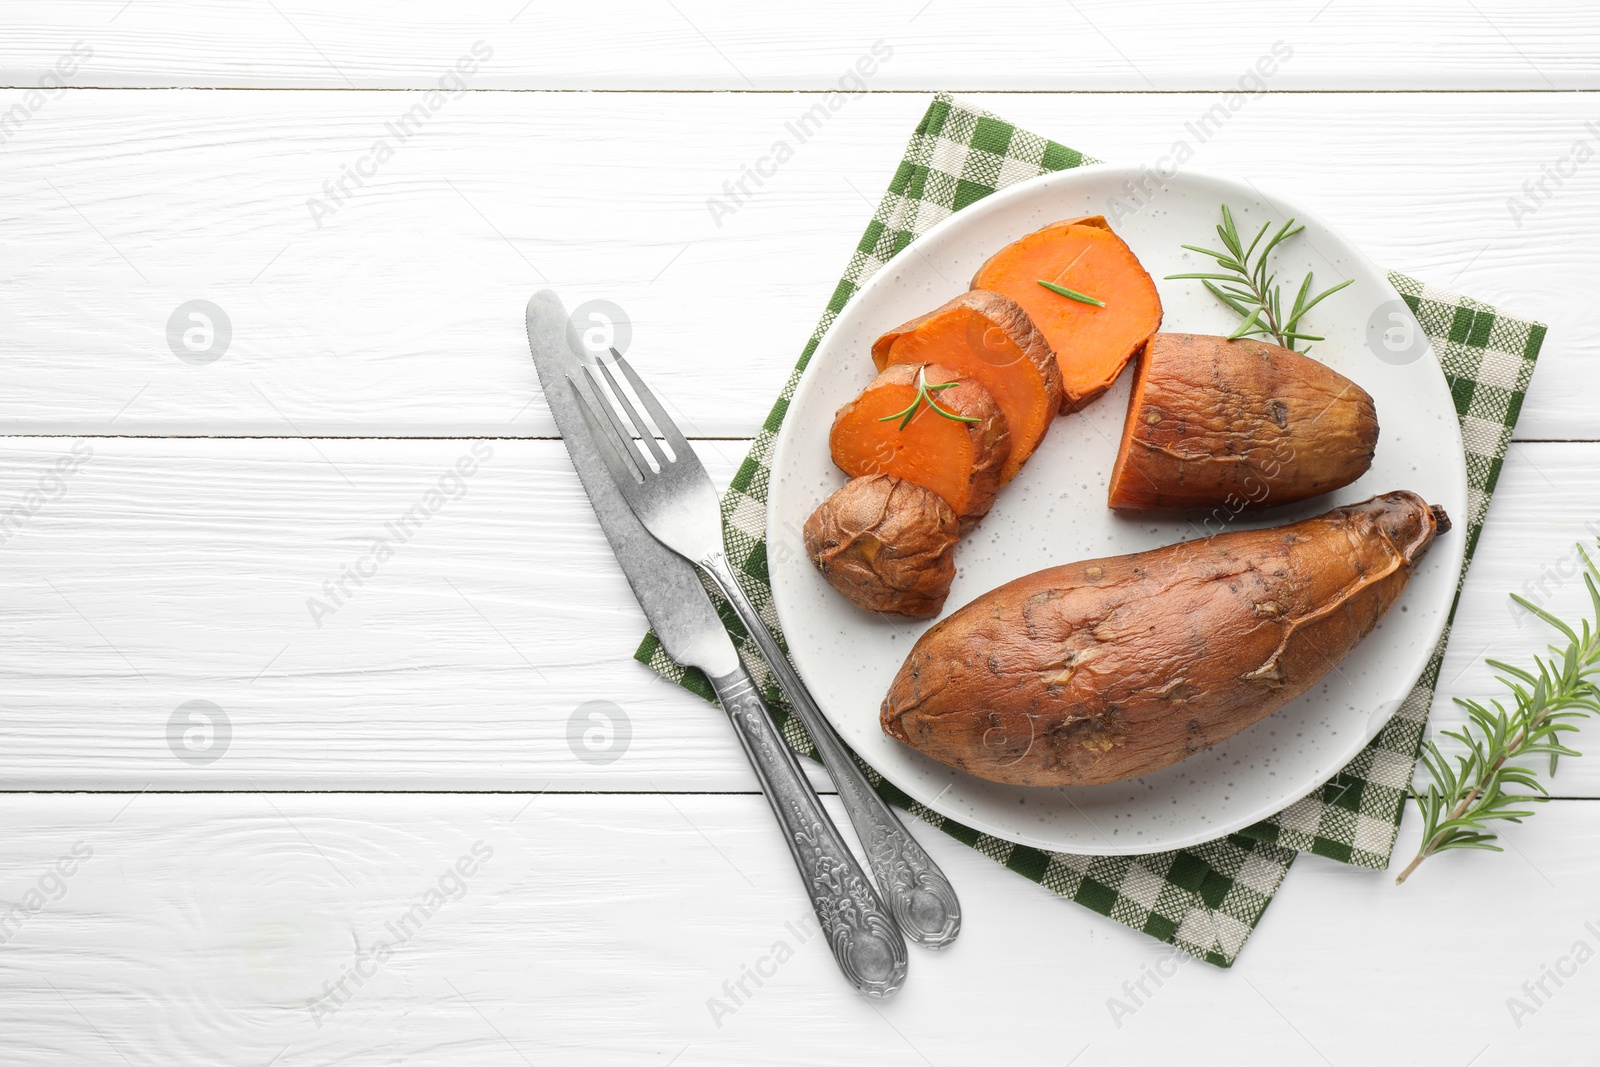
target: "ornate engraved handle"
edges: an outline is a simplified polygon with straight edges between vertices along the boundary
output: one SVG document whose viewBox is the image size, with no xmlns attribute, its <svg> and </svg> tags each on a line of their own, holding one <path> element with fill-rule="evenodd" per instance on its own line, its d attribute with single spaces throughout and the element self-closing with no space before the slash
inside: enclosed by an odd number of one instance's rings
<svg viewBox="0 0 1600 1067">
<path fill-rule="evenodd" d="M 862 843 L 878 885 L 900 930 L 911 940 L 936 950 L 950 944 L 960 931 L 960 906 L 951 884 L 868 781 L 853 756 L 817 706 L 720 554 L 699 562 L 726 596 L 772 669 L 785 696 L 801 718 L 837 788 L 848 815 Z"/>
<path fill-rule="evenodd" d="M 761 701 L 748 674 L 743 669 L 710 680 L 737 733 L 775 815 L 781 825 L 826 940 L 842 971 L 855 987 L 870 997 L 886 998 L 904 984 L 908 963 L 905 941 L 823 807 Z"/>
</svg>

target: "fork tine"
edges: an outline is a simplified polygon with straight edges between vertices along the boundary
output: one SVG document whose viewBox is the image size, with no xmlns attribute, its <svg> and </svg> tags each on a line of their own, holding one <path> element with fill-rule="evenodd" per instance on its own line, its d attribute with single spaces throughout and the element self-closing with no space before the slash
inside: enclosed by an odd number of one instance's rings
<svg viewBox="0 0 1600 1067">
<path fill-rule="evenodd" d="M 655 439 L 654 433 L 633 405 L 605 363 L 601 362 L 598 367 L 604 375 L 617 402 L 627 418 L 637 430 L 649 453 L 655 460 L 658 467 L 664 467 L 669 461 Z"/>
<path fill-rule="evenodd" d="M 676 457 L 682 458 L 685 453 L 693 455 L 692 449 L 675 423 L 653 393 L 621 355 L 612 349 L 615 361 L 627 378 L 659 429 L 672 447 Z"/>
<path fill-rule="evenodd" d="M 633 435 L 620 419 L 603 383 L 593 366 L 585 365 L 583 369 L 593 401 L 593 410 L 603 417 L 605 424 L 610 428 L 612 442 L 620 453 L 627 456 L 642 480 L 653 473 L 634 444 Z"/>
<path fill-rule="evenodd" d="M 624 452 L 626 437 L 619 443 L 615 437 L 614 427 L 605 427 L 575 378 L 568 377 L 568 384 L 576 400 L 580 413 L 589 429 L 598 451 L 606 464 L 619 488 L 629 482 L 642 483 L 644 479 L 633 459 L 626 457 Z"/>
</svg>

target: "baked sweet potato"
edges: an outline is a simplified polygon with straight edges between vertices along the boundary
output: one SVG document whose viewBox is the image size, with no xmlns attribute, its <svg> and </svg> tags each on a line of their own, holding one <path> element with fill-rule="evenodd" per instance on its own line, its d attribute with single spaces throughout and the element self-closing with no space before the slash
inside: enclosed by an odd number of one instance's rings
<svg viewBox="0 0 1600 1067">
<path fill-rule="evenodd" d="M 1063 377 L 1063 411 L 1078 409 L 1105 391 L 1160 324 L 1163 310 L 1154 281 L 1128 247 L 1100 216 L 1062 220 L 1016 241 L 987 260 L 973 278 L 971 288 L 999 291 L 1019 304 L 1037 326 L 1056 355 Z M 1040 282 L 1068 288 L 1104 304 L 1099 307 L 1052 291 Z"/>
<path fill-rule="evenodd" d="M 881 474 L 852 479 L 823 502 L 803 525 L 805 552 L 826 580 L 851 602 L 870 612 L 931 619 L 941 611 L 955 574 L 952 552 L 959 537 L 959 522 L 950 507 L 938 494 L 905 480 Z"/>
<path fill-rule="evenodd" d="M 1218 535 L 1136 554 L 1073 563 L 1020 578 L 979 597 L 927 631 L 912 648 L 880 708 L 883 731 L 935 760 L 995 782 L 1035 786 L 1083 786 L 1113 782 L 1154 772 L 1238 733 L 1309 689 L 1370 632 L 1403 591 L 1415 564 L 1450 520 L 1411 492 L 1393 492 L 1290 525 Z"/>
<path fill-rule="evenodd" d="M 1003 413 L 983 385 L 939 365 L 894 364 L 885 369 L 858 397 L 838 411 L 829 436 L 833 461 L 850 477 L 884 473 L 905 479 L 936 493 L 948 503 L 965 528 L 989 511 L 998 488 L 1001 471 L 1010 450 L 1010 438 Z"/>
<path fill-rule="evenodd" d="M 1011 439 L 1011 452 L 999 475 L 1002 486 L 1010 480 L 1037 448 L 1062 404 L 1061 374 L 1052 351 L 1023 309 L 1007 296 L 985 290 L 972 290 L 921 316 L 883 334 L 872 346 L 873 360 L 880 371 L 892 364 L 937 364 L 983 384 L 1004 413 Z"/>
<path fill-rule="evenodd" d="M 1269 343 L 1199 335 L 1158 333 L 1149 341 L 1137 367 L 1119 452 L 1109 485 L 1108 506 L 1121 510 L 1227 506 L 1231 512 L 1294 502 L 1344 487 L 1366 473 L 1374 456 L 1379 429 L 1372 397 L 1355 383 L 1308 356 Z"/>
</svg>

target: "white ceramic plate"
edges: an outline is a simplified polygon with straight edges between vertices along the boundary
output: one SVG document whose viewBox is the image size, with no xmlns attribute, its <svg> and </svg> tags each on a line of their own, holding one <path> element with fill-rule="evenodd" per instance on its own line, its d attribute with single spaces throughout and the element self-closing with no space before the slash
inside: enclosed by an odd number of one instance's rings
<svg viewBox="0 0 1600 1067">
<path fill-rule="evenodd" d="M 1463 557 L 1468 495 L 1459 427 L 1445 381 L 1422 333 L 1380 270 L 1316 215 L 1236 180 L 1185 172 L 1159 185 L 1147 171 L 1101 165 L 1048 175 L 1000 191 L 936 225 L 875 275 L 846 307 L 815 354 L 787 414 L 775 458 L 768 513 L 769 561 L 778 614 L 798 668 L 833 725 L 865 760 L 913 798 L 971 827 L 1014 842 L 1078 854 L 1136 854 L 1186 846 L 1243 828 L 1306 796 L 1343 767 L 1381 728 L 1417 680 L 1443 629 Z M 1007 243 L 1058 219 L 1102 213 L 1158 281 L 1166 331 L 1227 334 L 1238 320 L 1195 281 L 1161 281 L 1168 274 L 1208 269 L 1212 263 L 1180 245 L 1215 246 L 1220 204 L 1230 204 L 1242 233 L 1293 215 L 1306 230 L 1275 253 L 1274 264 L 1289 293 L 1309 269 L 1319 289 L 1347 277 L 1355 283 L 1311 312 L 1305 324 L 1326 337 L 1311 353 L 1371 392 L 1382 428 L 1375 459 L 1365 477 L 1333 495 L 1234 519 L 1229 528 L 1280 524 L 1387 491 L 1406 488 L 1445 508 L 1457 526 L 1433 545 L 1399 602 L 1360 646 L 1310 692 L 1232 739 L 1152 775 L 1111 785 L 1061 789 L 1006 786 L 988 782 L 930 760 L 880 732 L 878 713 L 882 698 L 911 645 L 930 623 L 888 619 L 860 611 L 831 589 L 807 560 L 799 531 L 816 505 L 846 480 L 830 460 L 827 439 L 834 413 L 875 376 L 869 346 L 880 333 L 959 294 L 983 260 Z M 1106 488 L 1124 418 L 1129 372 L 1113 390 L 1081 413 L 1057 419 L 1042 446 L 956 551 L 958 573 L 945 614 L 1014 577 L 1075 560 L 1142 550 L 1205 534 L 1203 514 L 1129 519 L 1106 509 Z"/>
</svg>

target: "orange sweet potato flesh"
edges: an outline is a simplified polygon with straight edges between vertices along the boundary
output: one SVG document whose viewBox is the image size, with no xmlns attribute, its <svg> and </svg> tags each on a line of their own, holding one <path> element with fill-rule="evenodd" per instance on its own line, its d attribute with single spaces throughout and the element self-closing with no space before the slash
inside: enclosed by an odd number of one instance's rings
<svg viewBox="0 0 1600 1067">
<path fill-rule="evenodd" d="M 1413 493 L 1394 492 L 1283 527 L 1231 532 L 1136 554 L 1084 561 L 1037 572 L 986 593 L 931 628 L 915 644 L 880 709 L 883 731 L 935 760 L 992 781 L 1029 786 L 1088 786 L 1146 775 L 1227 739 L 1307 691 L 1368 634 L 1399 597 L 1418 561 L 1450 520 Z"/>
<path fill-rule="evenodd" d="M 985 290 L 972 290 L 921 316 L 885 333 L 873 344 L 872 355 L 880 372 L 889 365 L 935 363 L 981 383 L 991 394 L 1005 416 L 1011 439 L 1011 452 L 1000 474 L 1001 485 L 1008 483 L 1038 446 L 1062 404 L 1061 373 L 1051 350 L 1022 307 L 1006 296 Z"/>
<path fill-rule="evenodd" d="M 920 485 L 945 499 L 965 529 L 988 511 L 998 490 L 1001 471 L 1010 450 L 1010 436 L 1001 410 L 983 385 L 936 364 L 925 367 L 927 384 L 957 383 L 932 395 L 942 410 L 978 420 L 970 423 L 948 419 L 922 404 L 904 430 L 899 419 L 880 421 L 909 407 L 917 395 L 919 365 L 893 364 L 883 371 L 857 398 L 838 410 L 829 438 L 833 461 L 851 478 L 884 473 Z"/>
<path fill-rule="evenodd" d="M 1099 215 L 1058 221 L 1011 244 L 985 262 L 972 280 L 972 288 L 998 291 L 1018 303 L 1042 333 L 1057 358 L 1063 378 L 1063 411 L 1078 409 L 1105 391 L 1160 325 L 1163 310 L 1154 282 L 1128 247 Z M 1104 301 L 1104 308 L 1082 303 L 1048 290 L 1037 283 L 1043 279 Z"/>
<path fill-rule="evenodd" d="M 932 618 L 941 611 L 955 574 L 953 551 L 959 537 L 958 519 L 947 503 L 937 494 L 905 480 L 882 474 L 854 478 L 822 503 L 804 523 L 803 536 L 807 555 L 824 578 L 852 603 L 870 612 L 916 618 Z"/>
<path fill-rule="evenodd" d="M 1369 470 L 1379 433 L 1373 398 L 1355 383 L 1308 356 L 1269 343 L 1199 335 L 1158 333 L 1149 341 L 1137 367 L 1120 448 L 1110 481 L 1108 503 L 1113 509 L 1226 508 L 1230 513 L 1302 500 L 1348 485 Z"/>
</svg>

